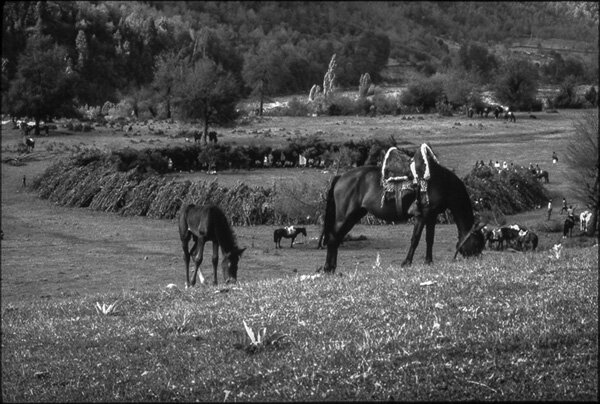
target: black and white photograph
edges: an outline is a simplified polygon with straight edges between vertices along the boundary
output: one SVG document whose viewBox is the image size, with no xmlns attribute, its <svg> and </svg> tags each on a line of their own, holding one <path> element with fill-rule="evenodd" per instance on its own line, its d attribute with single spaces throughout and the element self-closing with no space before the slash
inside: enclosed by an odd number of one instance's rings
<svg viewBox="0 0 600 404">
<path fill-rule="evenodd" d="M 2 402 L 97 402 L 598 401 L 598 327 L 600 166 L 599 153 L 599 4 L 586 1 L 6 1 L 2 3 L 0 294 Z"/>
</svg>

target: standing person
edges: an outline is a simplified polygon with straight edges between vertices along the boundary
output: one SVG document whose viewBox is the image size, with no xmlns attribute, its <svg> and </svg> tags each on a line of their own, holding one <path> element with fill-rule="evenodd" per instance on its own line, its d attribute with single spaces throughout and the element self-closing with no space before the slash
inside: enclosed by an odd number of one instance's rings
<svg viewBox="0 0 600 404">
<path fill-rule="evenodd" d="M 574 221 L 574 209 L 572 205 L 571 204 L 567 210 L 567 214 L 568 218 Z"/>
<path fill-rule="evenodd" d="M 555 165 L 558 161 L 558 158 L 556 152 L 553 151 L 552 156 L 553 165 L 554 163 Z"/>
<path fill-rule="evenodd" d="M 562 211 L 568 212 L 567 206 L 567 202 L 565 198 L 563 197 L 562 201 L 562 205 L 561 210 L 559 214 L 561 214 L 564 212 Z"/>
<path fill-rule="evenodd" d="M 552 211 L 552 199 L 549 199 L 547 210 L 547 220 L 550 220 L 551 215 Z"/>
</svg>

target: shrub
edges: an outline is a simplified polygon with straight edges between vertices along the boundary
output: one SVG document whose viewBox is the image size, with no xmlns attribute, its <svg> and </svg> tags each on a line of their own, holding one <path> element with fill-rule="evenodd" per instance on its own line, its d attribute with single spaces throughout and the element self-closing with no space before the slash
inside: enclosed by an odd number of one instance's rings
<svg viewBox="0 0 600 404">
<path fill-rule="evenodd" d="M 288 102 L 287 107 L 283 109 L 284 115 L 289 116 L 305 116 L 309 115 L 310 111 L 310 107 L 309 107 L 308 103 L 301 101 L 299 98 L 295 97 Z"/>
<path fill-rule="evenodd" d="M 443 95 L 443 87 L 442 82 L 439 77 L 431 77 L 433 78 L 422 79 L 411 85 L 401 94 L 401 101 L 404 105 L 416 107 L 421 112 L 427 112 L 435 108 L 436 101 Z"/>
<path fill-rule="evenodd" d="M 373 98 L 372 102 L 375 107 L 378 114 L 383 115 L 397 115 L 398 111 L 399 98 L 397 96 L 389 97 L 382 94 L 375 94 Z"/>
</svg>

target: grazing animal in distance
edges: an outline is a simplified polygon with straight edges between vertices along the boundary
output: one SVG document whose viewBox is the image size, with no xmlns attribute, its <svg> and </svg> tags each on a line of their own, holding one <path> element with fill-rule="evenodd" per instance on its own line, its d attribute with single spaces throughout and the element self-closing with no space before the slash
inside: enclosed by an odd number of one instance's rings
<svg viewBox="0 0 600 404">
<path fill-rule="evenodd" d="M 219 252 L 219 246 L 224 256 L 221 264 L 223 276 L 226 283 L 236 283 L 239 259 L 245 249 L 238 248 L 235 235 L 222 210 L 216 206 L 198 206 L 191 204 L 182 206 L 179 218 L 179 231 L 183 249 L 186 274 L 186 288 L 195 285 L 196 279 L 203 257 L 204 246 L 207 241 L 211 241 L 213 248 L 212 262 L 215 286 L 218 282 L 217 275 Z M 189 263 L 192 255 L 195 263 L 195 269 L 191 282 L 189 274 Z M 200 270 L 200 282 L 204 284 L 204 278 Z M 190 240 L 194 241 L 192 248 L 188 249 Z"/>
<path fill-rule="evenodd" d="M 274 241 L 277 248 L 281 248 L 281 242 L 282 238 L 291 238 L 290 248 L 293 248 L 293 244 L 296 238 L 299 234 L 303 234 L 306 238 L 307 233 L 305 227 L 296 227 L 292 226 L 290 229 L 286 228 L 281 228 L 274 230 Z"/>
<path fill-rule="evenodd" d="M 400 182 L 394 199 L 385 198 L 384 177 L 383 169 L 372 164 L 355 168 L 339 176 L 334 177 L 327 196 L 323 233 L 324 237 L 323 243 L 327 246 L 326 262 L 322 269 L 329 273 L 334 273 L 337 266 L 338 248 L 345 236 L 360 219 L 369 213 L 380 219 L 393 222 L 406 221 L 412 215 L 415 219 L 409 250 L 402 266 L 410 265 L 424 228 L 426 229 L 426 263 L 433 263 L 432 250 L 437 219 L 438 215 L 448 209 L 452 212 L 459 235 L 455 256 L 460 252 L 465 257 L 478 256 L 484 248 L 484 238 L 480 230 L 483 226 L 475 222 L 472 205 L 464 183 L 451 171 L 438 163 L 437 159 L 428 145 L 424 143 L 415 154 L 395 148 L 406 166 L 413 164 L 407 175 L 395 177 Z M 416 178 L 417 190 L 411 185 Z"/>
<path fill-rule="evenodd" d="M 216 131 L 212 131 L 208 133 L 209 142 L 217 143 L 217 133 Z"/>
</svg>

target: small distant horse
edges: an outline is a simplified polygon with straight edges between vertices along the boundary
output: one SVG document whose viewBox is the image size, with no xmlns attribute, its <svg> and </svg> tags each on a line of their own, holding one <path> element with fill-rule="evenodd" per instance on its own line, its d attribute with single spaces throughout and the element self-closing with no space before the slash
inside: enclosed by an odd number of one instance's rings
<svg viewBox="0 0 600 404">
<path fill-rule="evenodd" d="M 306 238 L 307 233 L 305 227 L 293 227 L 290 233 L 287 228 L 281 228 L 274 230 L 274 241 L 277 248 L 281 248 L 281 242 L 282 238 L 291 238 L 290 248 L 293 248 L 293 244 L 296 238 L 299 234 L 303 234 Z"/>
<path fill-rule="evenodd" d="M 502 248 L 502 231 L 498 228 L 489 228 L 486 226 L 481 230 L 484 236 L 484 240 L 490 250 L 492 249 L 499 250 Z"/>
<path fill-rule="evenodd" d="M 386 199 L 382 179 L 384 175 L 382 168 L 372 165 L 357 167 L 339 176 L 335 176 L 328 192 L 323 230 L 324 236 L 323 244 L 327 246 L 326 262 L 323 268 L 324 272 L 334 273 L 337 266 L 338 249 L 346 234 L 368 213 L 387 221 L 407 221 L 410 216 L 414 216 L 415 220 L 409 251 L 401 266 L 410 265 L 424 228 L 426 228 L 426 248 L 425 263 L 433 263 L 432 250 L 437 219 L 438 215 L 448 209 L 452 212 L 458 231 L 458 239 L 455 256 L 460 252 L 464 256 L 478 256 L 484 248 L 484 239 L 480 230 L 483 226 L 475 222 L 472 205 L 464 183 L 451 171 L 439 164 L 433 152 L 427 144 L 423 144 L 416 153 L 394 148 L 402 157 L 406 166 L 411 164 L 410 160 L 414 155 L 414 171 L 418 174 L 406 179 L 411 184 L 414 177 L 427 182 L 415 190 L 410 186 L 397 191 L 395 199 Z M 412 209 L 412 205 L 415 200 L 417 209 Z"/>
<path fill-rule="evenodd" d="M 500 228 L 501 236 L 501 240 L 500 244 L 502 250 L 505 246 L 510 248 L 518 247 L 519 231 L 514 228 L 508 226 L 504 226 Z M 503 243 L 506 242 L 506 244 Z"/>
<path fill-rule="evenodd" d="M 221 265 L 224 279 L 226 283 L 235 283 L 237 279 L 238 262 L 241 255 L 245 250 L 238 247 L 234 233 L 221 209 L 215 206 L 198 206 L 191 204 L 182 207 L 179 219 L 179 231 L 183 249 L 186 273 L 186 288 L 195 285 L 197 274 L 203 258 L 204 244 L 211 240 L 213 247 L 212 261 L 215 286 L 217 282 L 217 270 L 220 246 L 224 256 Z M 194 256 L 195 270 L 190 283 L 189 268 L 190 256 Z M 204 284 L 205 281 L 201 271 L 199 272 L 200 283 Z M 194 241 L 192 248 L 188 249 L 190 238 Z"/>
<path fill-rule="evenodd" d="M 535 169 L 532 169 L 531 171 L 534 177 L 539 180 L 544 178 L 544 182 L 547 183 L 549 182 L 549 176 L 548 171 L 544 170 L 542 170 L 538 173 Z"/>
<path fill-rule="evenodd" d="M 212 131 L 208 133 L 209 142 L 217 143 L 217 133 L 216 131 Z"/>
<path fill-rule="evenodd" d="M 534 251 L 536 250 L 538 243 L 538 237 L 535 233 L 530 230 L 527 230 L 522 233 L 520 232 L 518 237 L 517 244 L 520 250 L 525 252 L 529 250 Z"/>
<path fill-rule="evenodd" d="M 572 230 L 574 226 L 575 222 L 573 217 L 569 216 L 565 219 L 565 221 L 563 227 L 563 238 L 572 237 Z"/>
<path fill-rule="evenodd" d="M 27 151 L 30 152 L 32 152 L 34 149 L 35 145 L 35 141 L 33 138 L 29 137 L 28 136 L 25 140 L 25 143 L 27 147 Z"/>
<path fill-rule="evenodd" d="M 194 142 L 196 142 L 201 141 L 202 137 L 202 132 L 197 130 L 195 131 L 194 132 Z"/>
<path fill-rule="evenodd" d="M 514 122 L 515 124 L 516 122 L 516 118 L 513 112 L 511 111 L 507 111 L 504 116 L 505 120 Z"/>
</svg>

